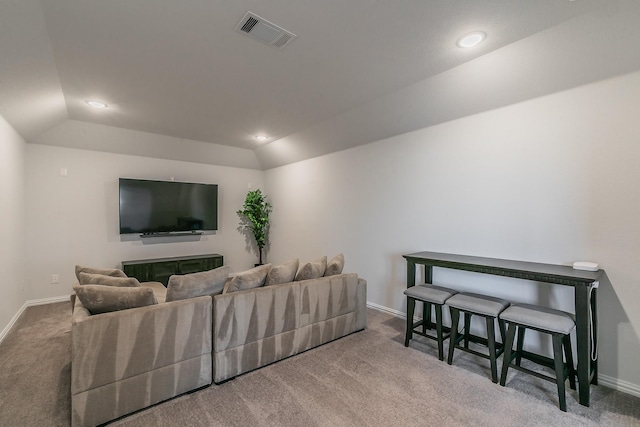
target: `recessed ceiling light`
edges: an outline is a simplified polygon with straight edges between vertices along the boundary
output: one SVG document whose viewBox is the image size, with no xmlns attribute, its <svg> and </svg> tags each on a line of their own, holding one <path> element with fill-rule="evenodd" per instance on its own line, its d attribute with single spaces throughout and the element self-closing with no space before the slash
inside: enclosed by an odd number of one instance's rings
<svg viewBox="0 0 640 427">
<path fill-rule="evenodd" d="M 473 32 L 465 35 L 458 39 L 457 44 L 459 47 L 466 48 L 474 47 L 480 43 L 486 38 L 486 34 L 483 32 L 477 31 L 479 32 Z"/>
<path fill-rule="evenodd" d="M 254 137 L 256 138 L 255 139 L 261 142 L 264 142 L 268 140 L 269 138 L 268 136 L 264 135 L 258 135 Z"/>
<path fill-rule="evenodd" d="M 94 100 L 86 100 L 86 103 L 94 108 L 98 109 L 102 109 L 107 108 L 107 104 L 103 102 Z"/>
</svg>

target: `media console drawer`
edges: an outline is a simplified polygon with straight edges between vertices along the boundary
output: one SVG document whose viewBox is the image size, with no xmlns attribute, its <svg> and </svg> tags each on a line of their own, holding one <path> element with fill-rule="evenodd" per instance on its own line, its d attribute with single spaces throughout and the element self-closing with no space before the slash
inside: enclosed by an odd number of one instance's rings
<svg viewBox="0 0 640 427">
<path fill-rule="evenodd" d="M 139 260 L 123 261 L 122 265 L 124 273 L 129 277 L 134 277 L 141 282 L 155 281 L 160 282 L 166 287 L 170 276 L 176 274 L 186 274 L 211 270 L 223 266 L 223 256 L 219 254 L 207 254 L 200 255 Z"/>
</svg>

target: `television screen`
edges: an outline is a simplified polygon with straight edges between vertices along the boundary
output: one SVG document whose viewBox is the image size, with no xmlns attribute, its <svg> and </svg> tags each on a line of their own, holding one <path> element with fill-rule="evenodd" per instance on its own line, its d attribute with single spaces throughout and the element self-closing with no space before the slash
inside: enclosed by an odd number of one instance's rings
<svg viewBox="0 0 640 427">
<path fill-rule="evenodd" d="M 217 199 L 218 189 L 217 185 L 168 181 L 157 181 L 120 178 L 119 183 L 119 208 L 120 234 L 140 233 L 144 234 L 197 231 L 204 230 L 217 230 L 217 219 L 218 203 Z"/>
</svg>

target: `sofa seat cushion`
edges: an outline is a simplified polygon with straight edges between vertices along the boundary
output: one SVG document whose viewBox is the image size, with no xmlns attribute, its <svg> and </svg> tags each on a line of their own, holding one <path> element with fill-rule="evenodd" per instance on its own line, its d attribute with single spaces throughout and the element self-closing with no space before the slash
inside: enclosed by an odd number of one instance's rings
<svg viewBox="0 0 640 427">
<path fill-rule="evenodd" d="M 75 272 L 78 282 L 80 282 L 79 274 L 82 272 L 92 274 L 98 274 L 106 276 L 117 277 L 122 277 L 127 278 L 126 274 L 121 270 L 117 269 L 112 269 L 98 268 L 76 265 L 75 268 Z"/>
<path fill-rule="evenodd" d="M 280 265 L 274 266 L 269 270 L 265 283 L 265 286 L 280 284 L 291 282 L 295 279 L 295 276 L 299 266 L 299 259 L 292 259 Z"/>
<path fill-rule="evenodd" d="M 266 264 L 236 274 L 225 284 L 223 294 L 256 288 L 263 286 L 265 284 L 267 275 L 271 268 L 271 264 Z"/>
<path fill-rule="evenodd" d="M 157 304 L 157 301 L 151 288 L 145 287 L 118 287 L 99 285 L 82 285 L 73 287 L 77 297 L 83 305 L 92 315 L 117 311 Z"/>
<path fill-rule="evenodd" d="M 318 259 L 304 264 L 301 266 L 295 278 L 296 281 L 300 281 L 305 280 L 323 277 L 327 266 L 327 257 L 325 256 Z"/>
<path fill-rule="evenodd" d="M 140 287 L 140 282 L 136 278 L 108 276 L 108 275 L 95 274 L 80 272 L 78 275 L 80 284 L 83 285 L 91 284 L 118 287 Z"/>
<path fill-rule="evenodd" d="M 166 298 L 167 302 L 209 295 L 211 296 L 222 293 L 226 281 L 231 271 L 228 266 L 223 266 L 212 270 L 182 275 L 174 275 L 170 276 L 167 287 Z"/>
</svg>

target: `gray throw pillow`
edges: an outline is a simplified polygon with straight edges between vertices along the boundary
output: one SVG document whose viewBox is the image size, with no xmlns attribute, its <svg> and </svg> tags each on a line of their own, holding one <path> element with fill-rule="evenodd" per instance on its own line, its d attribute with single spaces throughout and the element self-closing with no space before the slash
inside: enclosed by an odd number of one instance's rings
<svg viewBox="0 0 640 427">
<path fill-rule="evenodd" d="M 152 288 L 142 287 L 118 287 L 99 285 L 83 285 L 74 287 L 75 293 L 82 304 L 92 315 L 158 304 Z"/>
<path fill-rule="evenodd" d="M 271 268 L 266 277 L 265 286 L 286 283 L 291 282 L 294 280 L 299 264 L 299 259 L 292 259 L 280 265 L 274 266 Z"/>
<path fill-rule="evenodd" d="M 256 288 L 264 285 L 268 273 L 271 268 L 271 264 L 265 264 L 246 271 L 235 274 L 225 285 L 223 293 L 227 293 Z"/>
<path fill-rule="evenodd" d="M 344 266 L 344 255 L 341 253 L 330 260 L 327 264 L 326 269 L 324 273 L 324 276 L 338 275 L 342 273 Z"/>
<path fill-rule="evenodd" d="M 299 270 L 295 278 L 296 281 L 318 278 L 323 277 L 326 269 L 327 263 L 327 257 L 325 256 L 314 261 L 308 262 L 302 265 Z"/>
<path fill-rule="evenodd" d="M 80 273 L 82 272 L 92 274 L 98 274 L 106 276 L 117 277 L 122 277 L 126 278 L 126 275 L 122 270 L 116 269 L 95 268 L 77 265 L 75 267 L 75 272 L 78 282 L 80 282 L 79 272 Z"/>
<path fill-rule="evenodd" d="M 222 293 L 226 281 L 231 270 L 228 266 L 223 266 L 212 270 L 184 275 L 174 275 L 170 276 L 167 287 L 166 302 L 180 300 L 208 295 L 214 295 Z"/>
<path fill-rule="evenodd" d="M 120 277 L 115 277 L 98 274 L 92 274 L 81 272 L 78 275 L 80 284 L 83 285 L 91 284 L 108 286 L 121 287 L 140 287 L 140 282 L 136 278 Z"/>
</svg>

